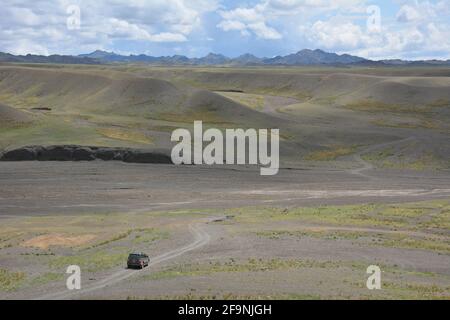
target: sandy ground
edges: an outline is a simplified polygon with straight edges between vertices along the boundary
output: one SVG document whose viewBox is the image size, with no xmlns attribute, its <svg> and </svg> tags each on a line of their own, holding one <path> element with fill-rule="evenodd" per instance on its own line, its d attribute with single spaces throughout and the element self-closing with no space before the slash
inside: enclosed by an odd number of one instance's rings
<svg viewBox="0 0 450 320">
<path fill-rule="evenodd" d="M 259 168 L 187 166 L 127 164 L 116 162 L 100 162 L 83 163 L 33 162 L 8 162 L 0 163 L 0 216 L 61 214 L 75 212 L 117 212 L 147 210 L 198 208 L 220 208 L 257 205 L 271 203 L 283 205 L 306 205 L 363 203 L 375 201 L 401 202 L 423 200 L 449 196 L 450 192 L 450 174 L 444 171 L 430 171 L 371 170 L 369 177 L 361 175 L 361 171 L 352 169 L 320 168 L 301 167 L 294 169 L 281 169 L 278 175 L 270 177 L 259 176 Z"/>
<path fill-rule="evenodd" d="M 360 168 L 339 169 L 336 165 L 318 168 L 300 165 L 294 169 L 283 169 L 275 177 L 262 177 L 256 168 L 149 165 L 108 162 L 65 163 L 61 162 L 0 162 L 0 217 L 4 233 L 17 224 L 25 228 L 18 246 L 0 248 L 0 266 L 10 271 L 17 270 L 35 276 L 61 273 L 57 280 L 46 280 L 39 284 L 27 283 L 12 290 L 0 291 L 1 298 L 53 299 L 166 298 L 355 298 L 449 298 L 450 276 L 450 258 L 447 250 L 449 230 L 422 228 L 419 220 L 403 225 L 339 224 L 329 221 L 319 222 L 282 218 L 283 210 L 338 205 L 421 203 L 428 200 L 420 208 L 425 209 L 436 201 L 448 201 L 450 197 L 450 174 L 446 172 L 407 171 Z M 108 267 L 84 273 L 83 289 L 79 292 L 68 292 L 65 288 L 64 268 L 50 269 L 42 252 L 52 252 L 56 257 L 81 254 L 75 249 L 83 244 L 69 242 L 94 233 L 89 222 L 97 216 L 103 218 L 116 214 L 128 224 L 141 218 L 152 226 L 169 230 L 171 236 L 138 246 L 151 254 L 151 266 L 142 271 L 126 270 L 121 261 Z M 374 292 L 365 288 L 365 268 L 371 264 L 382 265 L 385 269 L 386 290 Z M 385 237 L 395 240 L 397 235 L 431 241 L 445 247 L 402 248 L 392 244 L 376 245 L 371 243 Z M 24 246 L 28 241 L 45 240 L 48 234 L 56 235 L 61 243 L 50 243 L 47 250 Z M 281 218 L 270 220 L 241 208 L 255 210 L 269 208 L 280 211 Z M 128 246 L 126 238 L 95 247 L 98 253 Z M 86 227 L 76 232 L 63 225 L 73 226 L 72 218 L 88 216 Z M 50 219 L 58 219 L 39 230 L 35 223 L 32 230 L 28 219 Z M 430 215 L 421 219 L 431 219 L 440 210 L 438 206 L 430 209 Z M 282 234 L 274 237 L 260 234 L 277 230 Z M 68 239 L 61 239 L 66 231 Z"/>
</svg>

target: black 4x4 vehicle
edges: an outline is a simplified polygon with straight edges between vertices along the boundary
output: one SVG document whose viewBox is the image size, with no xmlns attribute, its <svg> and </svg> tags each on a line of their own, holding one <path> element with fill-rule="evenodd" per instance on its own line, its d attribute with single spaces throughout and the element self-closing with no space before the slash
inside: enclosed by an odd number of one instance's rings
<svg viewBox="0 0 450 320">
<path fill-rule="evenodd" d="M 143 253 L 133 253 L 128 256 L 127 265 L 128 268 L 139 268 L 143 269 L 145 267 L 149 265 L 150 260 L 148 256 L 149 255 L 147 255 Z"/>
</svg>

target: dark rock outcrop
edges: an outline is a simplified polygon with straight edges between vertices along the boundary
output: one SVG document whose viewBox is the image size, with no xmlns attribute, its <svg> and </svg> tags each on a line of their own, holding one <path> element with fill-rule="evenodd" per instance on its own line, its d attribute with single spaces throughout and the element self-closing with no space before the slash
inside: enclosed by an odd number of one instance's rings
<svg viewBox="0 0 450 320">
<path fill-rule="evenodd" d="M 121 161 L 131 163 L 147 163 L 172 164 L 171 158 L 168 152 L 163 150 L 146 150 L 126 148 L 92 147 L 88 146 L 66 145 L 58 145 L 54 146 L 28 146 L 3 152 L 0 156 L 0 161 L 91 161 L 95 160 L 112 161 Z"/>
<path fill-rule="evenodd" d="M 74 148 L 69 146 L 52 146 L 48 147 L 37 147 L 36 152 L 36 160 L 41 161 L 71 161 Z"/>
<path fill-rule="evenodd" d="M 9 151 L 3 154 L 2 155 L 0 159 L 6 161 L 10 160 L 19 161 L 30 161 L 35 160 L 37 159 L 36 150 L 33 148 L 26 147 L 22 148 Z"/>
</svg>

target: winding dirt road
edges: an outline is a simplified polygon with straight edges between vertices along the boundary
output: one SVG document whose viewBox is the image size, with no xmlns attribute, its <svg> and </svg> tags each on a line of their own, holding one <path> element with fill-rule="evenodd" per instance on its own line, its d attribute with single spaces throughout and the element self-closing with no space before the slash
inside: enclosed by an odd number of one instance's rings
<svg viewBox="0 0 450 320">
<path fill-rule="evenodd" d="M 149 272 L 150 267 L 158 264 L 164 261 L 170 260 L 186 253 L 204 246 L 210 241 L 210 235 L 200 227 L 206 223 L 198 223 L 189 225 L 189 231 L 194 235 L 194 239 L 190 244 L 173 250 L 152 258 L 149 264 L 148 268 L 137 271 L 135 270 L 125 269 L 118 271 L 103 279 L 97 282 L 78 290 L 71 291 L 67 290 L 53 293 L 38 297 L 33 300 L 60 300 L 72 298 L 78 298 L 83 295 L 118 283 L 128 278 L 145 272 Z M 213 218 L 207 222 L 217 219 L 218 218 Z"/>
<path fill-rule="evenodd" d="M 374 165 L 363 159 L 362 155 L 379 149 L 395 145 L 409 141 L 415 139 L 415 137 L 410 137 L 402 139 L 388 142 L 374 145 L 368 147 L 361 151 L 353 155 L 354 160 L 362 166 L 355 169 L 351 169 L 349 172 L 354 175 L 359 175 L 371 179 L 375 179 L 375 177 L 366 174 L 363 172 L 375 169 Z"/>
</svg>

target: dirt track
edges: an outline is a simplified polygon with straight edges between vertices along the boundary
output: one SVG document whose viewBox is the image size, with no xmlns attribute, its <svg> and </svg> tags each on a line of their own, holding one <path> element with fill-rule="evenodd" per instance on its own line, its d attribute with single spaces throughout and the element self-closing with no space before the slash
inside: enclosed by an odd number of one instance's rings
<svg viewBox="0 0 450 320">
<path fill-rule="evenodd" d="M 210 241 L 210 235 L 202 229 L 201 223 L 191 224 L 187 227 L 194 237 L 194 240 L 190 243 L 184 246 L 172 250 L 158 256 L 152 257 L 148 267 L 139 271 L 128 269 L 118 271 L 101 280 L 86 287 L 84 287 L 79 291 L 68 291 L 66 290 L 59 292 L 49 294 L 39 297 L 33 299 L 35 300 L 59 300 L 71 298 L 79 298 L 86 294 L 94 292 L 94 291 L 112 286 L 138 274 L 149 272 L 150 268 L 162 262 L 170 260 L 193 250 L 199 249 Z"/>
<path fill-rule="evenodd" d="M 254 205 L 263 205 L 269 202 L 278 202 L 282 205 L 305 205 L 377 202 L 399 202 L 431 199 L 448 196 L 450 174 L 444 171 L 431 172 L 386 170 L 368 170 L 363 173 L 377 179 L 350 173 L 350 169 L 304 167 L 295 169 L 281 169 L 277 176 L 267 178 L 259 175 L 258 168 L 208 167 L 198 166 L 192 167 L 165 165 L 149 165 L 102 162 L 93 162 L 84 163 L 40 162 L 0 162 L 0 216 L 27 216 L 92 212 L 115 212 L 142 211 L 182 208 L 221 208 Z"/>
<path fill-rule="evenodd" d="M 354 154 L 354 158 L 357 163 L 361 164 L 361 167 L 355 169 L 351 169 L 350 172 L 351 174 L 355 174 L 363 176 L 371 179 L 374 177 L 363 173 L 365 172 L 375 168 L 374 165 L 362 159 L 362 155 L 376 150 L 390 146 L 393 146 L 401 144 L 405 142 L 411 141 L 415 139 L 415 137 L 409 137 L 401 140 L 384 143 L 373 145 L 361 151 Z"/>
<path fill-rule="evenodd" d="M 199 221 L 210 221 L 230 208 L 249 207 L 278 207 L 282 211 L 289 208 L 373 203 L 383 204 L 445 199 L 450 197 L 450 175 L 445 172 L 412 172 L 366 168 L 363 175 L 351 173 L 352 168 L 323 167 L 319 168 L 305 166 L 292 169 L 282 169 L 276 177 L 260 177 L 258 168 L 230 167 L 176 166 L 93 161 L 77 163 L 63 162 L 0 162 L 0 219 L 44 219 L 48 216 L 73 219 L 87 215 L 87 223 L 98 215 L 103 218 L 115 212 L 128 223 L 143 213 L 155 221 L 151 225 L 177 224 L 172 239 L 154 244 L 148 252 L 154 254 L 149 268 L 142 271 L 123 270 L 123 262 L 111 269 L 92 274 L 84 272 L 82 292 L 68 292 L 64 290 L 64 280 L 51 284 L 45 291 L 37 287 L 7 294 L 4 298 L 56 299 L 150 297 L 184 294 L 193 288 L 207 293 L 210 287 L 219 292 L 234 292 L 252 295 L 256 292 L 297 292 L 301 289 L 327 296 L 328 288 L 321 289 L 313 284 L 325 277 L 320 268 L 310 275 L 307 271 L 286 273 L 280 271 L 272 275 L 279 285 L 269 284 L 265 279 L 255 280 L 259 273 L 237 274 L 233 281 L 223 274 L 213 275 L 203 284 L 197 277 L 151 281 L 142 281 L 168 267 L 196 263 L 209 265 L 229 259 L 245 262 L 248 258 L 257 256 L 261 259 L 309 259 L 315 261 L 331 260 L 344 266 L 355 261 L 363 264 L 380 263 L 397 266 L 413 272 L 433 272 L 437 274 L 433 279 L 447 284 L 448 255 L 426 250 L 411 250 L 396 248 L 372 247 L 372 242 L 351 241 L 338 238 L 332 241 L 313 236 L 317 234 L 363 234 L 367 237 L 407 237 L 445 244 L 447 233 L 433 234 L 428 230 L 412 231 L 370 226 L 321 224 L 307 224 L 290 220 L 273 223 L 256 217 L 257 225 L 235 221 L 212 223 L 203 226 Z M 277 230 L 310 234 L 314 237 L 268 239 L 255 237 L 254 233 Z M 168 212 L 174 209 L 187 211 L 174 218 L 163 214 L 156 219 L 147 213 L 155 211 Z M 0 255 L 2 265 L 17 265 L 14 260 L 16 249 L 10 248 L 11 253 Z M 287 280 L 311 283 L 311 287 L 291 288 Z M 342 277 L 360 279 L 359 270 L 346 270 Z M 121 244 L 113 242 L 111 248 L 129 246 L 128 242 Z M 425 221 L 432 219 L 438 212 L 431 211 Z M 360 297 L 357 292 L 349 289 L 348 294 Z M 203 212 L 200 217 L 191 216 L 197 212 Z M 345 291 L 345 285 L 335 284 Z M 426 281 L 414 278 L 407 281 Z M 374 213 L 369 212 L 366 216 L 370 218 Z"/>
</svg>

